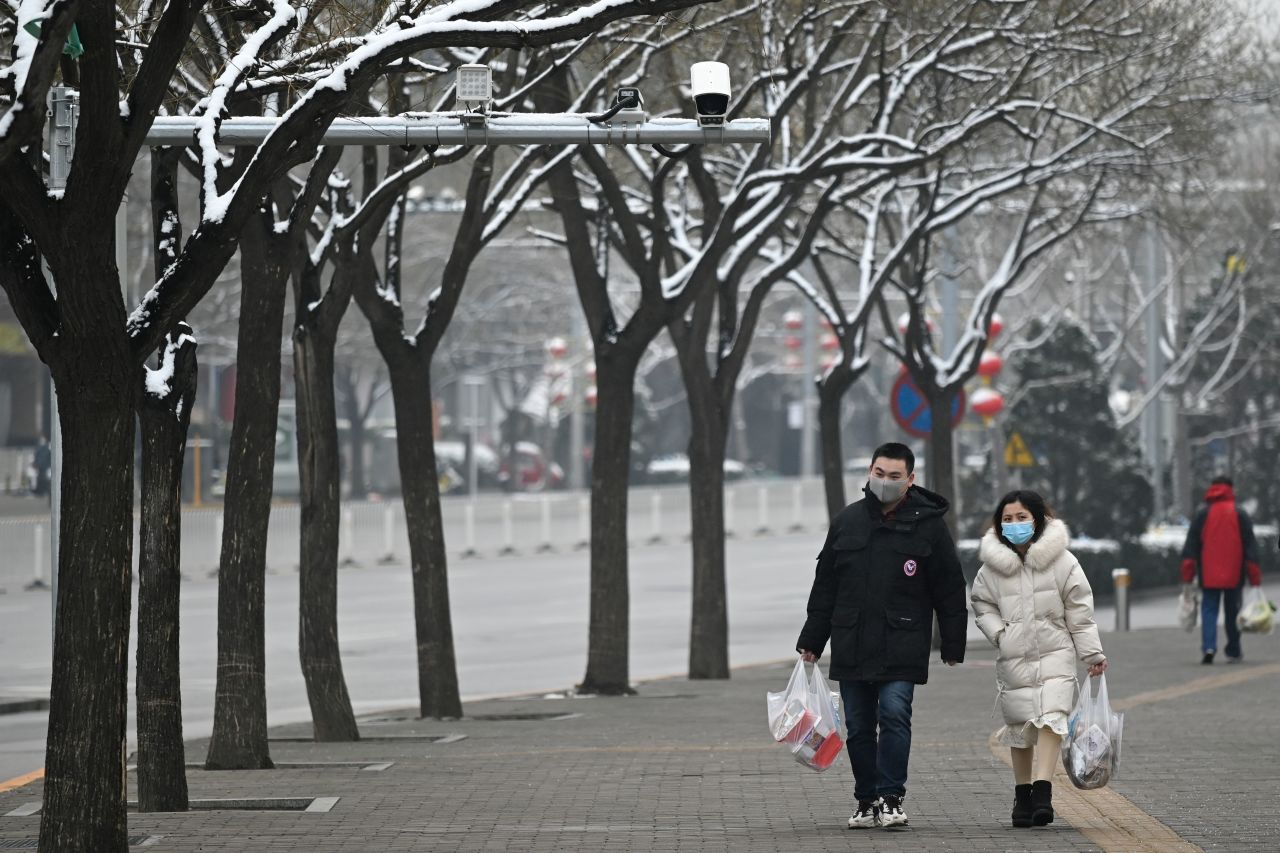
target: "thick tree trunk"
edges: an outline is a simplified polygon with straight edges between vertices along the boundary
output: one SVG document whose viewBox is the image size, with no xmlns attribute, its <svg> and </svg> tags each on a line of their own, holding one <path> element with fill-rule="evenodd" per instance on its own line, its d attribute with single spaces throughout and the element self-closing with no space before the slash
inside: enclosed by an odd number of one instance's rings
<svg viewBox="0 0 1280 853">
<path fill-rule="evenodd" d="M 347 444 L 350 461 L 347 473 L 349 491 L 347 496 L 352 500 L 365 498 L 368 493 L 367 479 L 364 456 L 367 432 L 366 427 L 366 413 L 361 405 L 359 392 L 350 367 L 335 374 L 341 407 L 348 422 Z"/>
<path fill-rule="evenodd" d="M 267 739 L 265 677 L 265 570 L 267 535 L 272 493 L 281 368 L 280 348 L 287 280 L 280 258 L 264 233 L 266 226 L 256 217 L 245 229 L 241 239 L 242 292 L 238 337 L 235 413 L 228 456 L 223 537 L 219 568 L 217 676 L 213 728 L 205 769 L 259 769 L 272 767 Z"/>
<path fill-rule="evenodd" d="M 293 339 L 301 502 L 299 654 L 317 741 L 358 741 L 359 734 L 343 672 L 338 640 L 337 595 L 340 512 L 340 471 L 334 383 L 334 340 L 320 329 L 304 321 L 295 327 Z"/>
<path fill-rule="evenodd" d="M 59 345 L 59 357 L 51 367 L 58 392 L 58 414 L 62 437 L 61 511 L 59 533 L 57 604 L 39 848 L 60 853 L 124 853 L 128 850 L 124 784 L 127 693 L 127 650 L 130 631 L 133 465 L 137 371 L 125 336 L 103 319 L 100 333 L 90 337 L 65 335 Z"/>
<path fill-rule="evenodd" d="M 447 563 L 434 445 L 429 355 L 414 347 L 412 352 L 388 359 L 397 431 L 397 447 L 403 503 L 408 531 L 413 589 L 421 717 L 456 718 L 462 715 L 449 603 Z"/>
<path fill-rule="evenodd" d="M 368 493 L 367 478 L 364 459 L 366 440 L 366 431 L 364 421 L 358 417 L 348 417 L 349 426 L 348 441 L 350 459 L 349 474 L 349 499 L 356 500 L 367 498 Z"/>
<path fill-rule="evenodd" d="M 188 799 L 182 724 L 179 660 L 179 631 L 181 496 L 184 450 L 196 384 L 196 361 L 193 343 L 178 352 L 169 393 L 162 398 L 143 392 L 138 412 L 141 426 L 142 468 L 136 684 L 138 748 L 137 773 L 140 811 L 187 811 Z"/>
<path fill-rule="evenodd" d="M 953 508 L 944 516 L 954 538 L 956 534 L 959 499 L 955 489 L 954 434 L 951 413 L 954 396 L 954 392 L 930 394 L 931 428 L 927 451 L 926 480 L 927 488 L 941 495 L 951 502 Z"/>
<path fill-rule="evenodd" d="M 639 359 L 611 353 L 603 357 L 597 353 L 597 401 L 591 477 L 590 603 L 587 670 L 579 690 L 585 693 L 620 695 L 634 692 L 629 683 L 629 597 L 627 517 L 635 375 Z"/>
<path fill-rule="evenodd" d="M 844 481 L 844 461 L 841 430 L 841 411 L 844 395 L 856 379 L 855 373 L 845 367 L 837 365 L 819 386 L 819 419 L 823 480 L 829 522 L 834 520 L 847 504 Z"/>
<path fill-rule="evenodd" d="M 690 462 L 691 542 L 693 565 L 692 609 L 689 658 L 689 679 L 729 679 L 729 642 L 725 570 L 724 463 L 727 440 L 726 418 L 713 400 L 695 399 L 703 394 L 690 394 L 691 430 L 688 452 Z M 710 394 L 718 393 L 711 387 Z"/>
</svg>

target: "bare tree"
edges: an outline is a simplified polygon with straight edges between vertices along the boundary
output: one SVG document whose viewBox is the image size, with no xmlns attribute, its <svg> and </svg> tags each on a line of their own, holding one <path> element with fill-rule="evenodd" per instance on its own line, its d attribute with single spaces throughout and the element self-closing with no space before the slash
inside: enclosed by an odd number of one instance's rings
<svg viewBox="0 0 1280 853">
<path fill-rule="evenodd" d="M 273 181 L 292 165 L 308 161 L 330 120 L 389 63 L 422 50 L 452 45 L 529 47 L 581 37 L 620 17 L 659 13 L 693 4 L 685 0 L 601 0 L 563 15 L 536 4 L 493 0 L 430 8 L 413 18 L 394 6 L 367 38 L 331 41 L 332 68 L 290 81 L 304 90 L 234 183 L 226 187 L 216 132 L 228 100 L 297 21 L 297 9 L 279 2 L 202 97 L 202 126 L 194 147 L 202 165 L 202 220 L 132 316 L 127 318 L 114 257 L 114 224 L 101 211 L 117 208 L 153 117 L 167 96 L 203 3 L 198 0 L 145 6 L 136 20 L 113 4 L 83 6 L 74 0 L 57 0 L 46 7 L 20 6 L 6 46 L 12 59 L 0 77 L 0 229 L 5 255 L 0 281 L 27 336 L 54 376 L 64 443 L 60 542 L 58 608 L 40 846 L 65 851 L 125 851 L 127 842 L 122 759 L 126 702 L 125 679 L 130 600 L 132 458 L 138 368 L 210 288 Z M 63 44 L 74 20 L 86 49 L 75 70 L 82 85 L 75 160 L 63 192 L 48 193 L 42 179 L 43 165 L 20 155 L 23 149 L 38 150 L 46 95 L 57 74 Z M 32 13 L 42 21 L 39 37 L 27 32 Z M 47 261 L 57 298 L 40 265 Z M 122 18 L 131 37 L 116 38 Z"/>
<path fill-rule="evenodd" d="M 144 811 L 186 811 L 188 801 L 182 728 L 179 656 L 181 495 L 184 451 L 196 389 L 196 344 L 189 326 L 181 323 L 168 338 L 156 369 L 145 367 L 139 409 L 142 451 L 142 507 L 140 527 L 138 631 L 136 682 L 137 702 L 139 808 Z M 153 259 L 157 276 L 171 262 L 182 239 L 176 182 L 179 150 L 157 150 L 151 160 Z"/>
<path fill-rule="evenodd" d="M 189 327 L 181 323 L 168 338 L 157 368 L 146 367 L 139 409 L 142 452 L 142 502 L 139 551 L 138 632 L 136 679 L 138 747 L 137 769 L 139 808 L 143 811 L 186 811 L 188 804 L 182 729 L 179 659 L 179 624 L 181 500 L 184 449 L 196 388 L 196 344 Z"/>
<path fill-rule="evenodd" d="M 907 9 L 894 17 L 889 42 L 932 45 L 894 89 L 910 102 L 899 108 L 898 138 L 927 140 L 941 128 L 962 125 L 993 110 L 999 117 L 935 160 L 843 206 L 852 224 L 832 232 L 822 249 L 857 268 L 858 286 L 844 297 L 827 274 L 817 271 L 818 285 L 805 287 L 840 336 L 842 359 L 820 380 L 829 511 L 844 506 L 843 484 L 833 407 L 866 364 L 867 327 L 886 282 L 905 294 L 915 308 L 905 341 L 888 344 L 909 369 L 934 411 L 928 468 L 931 481 L 950 492 L 950 401 L 976 369 L 995 302 L 1017 284 L 1030 263 L 1085 221 L 1126 215 L 1118 199 L 1118 176 L 1157 167 L 1184 155 L 1171 126 L 1197 109 L 1205 111 L 1216 85 L 1210 3 L 1190 2 L 1178 11 L 1135 4 L 1082 3 L 1060 11 L 1033 4 L 982 5 L 958 2 L 940 19 L 954 23 L 937 27 Z M 930 341 L 922 309 L 935 303 L 933 258 L 946 232 L 970 261 L 983 254 L 957 234 L 972 233 L 969 216 L 1002 217 L 1005 224 L 991 268 L 979 273 L 978 295 L 958 340 L 944 353 Z M 1183 13 L 1193 14 L 1198 26 L 1183 30 L 1177 22 Z M 1104 211 L 1092 205 L 1100 191 L 1110 206 Z M 1131 82 L 1123 90 L 1109 85 L 1120 75 Z M 892 339 L 894 325 L 885 318 L 886 334 Z"/>
</svg>

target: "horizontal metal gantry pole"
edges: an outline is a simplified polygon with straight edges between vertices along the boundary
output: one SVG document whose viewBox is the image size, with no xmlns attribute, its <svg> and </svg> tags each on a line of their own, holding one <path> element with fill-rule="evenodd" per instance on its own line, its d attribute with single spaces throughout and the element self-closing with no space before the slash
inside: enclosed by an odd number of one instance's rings
<svg viewBox="0 0 1280 853">
<path fill-rule="evenodd" d="M 616 119 L 596 124 L 581 114 L 532 114 L 487 116 L 482 123 L 464 122 L 457 113 L 404 117 L 338 118 L 331 123 L 322 139 L 323 145 L 420 145 L 667 144 L 767 143 L 770 138 L 769 121 L 757 118 L 736 119 L 721 126 L 702 127 L 697 119 L 658 118 L 629 122 Z M 260 144 L 283 119 L 272 117 L 231 117 L 220 122 L 217 135 L 217 144 L 233 146 Z M 201 119 L 184 116 L 157 116 L 145 139 L 149 146 L 192 146 Z"/>
</svg>

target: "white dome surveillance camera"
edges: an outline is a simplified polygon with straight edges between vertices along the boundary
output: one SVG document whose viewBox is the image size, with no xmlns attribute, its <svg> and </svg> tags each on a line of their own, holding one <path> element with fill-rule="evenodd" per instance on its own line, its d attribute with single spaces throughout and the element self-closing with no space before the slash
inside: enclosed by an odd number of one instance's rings
<svg viewBox="0 0 1280 853">
<path fill-rule="evenodd" d="M 706 61 L 693 64 L 690 69 L 691 87 L 699 123 L 702 127 L 723 125 L 731 94 L 730 75 L 729 66 L 723 62 Z"/>
</svg>

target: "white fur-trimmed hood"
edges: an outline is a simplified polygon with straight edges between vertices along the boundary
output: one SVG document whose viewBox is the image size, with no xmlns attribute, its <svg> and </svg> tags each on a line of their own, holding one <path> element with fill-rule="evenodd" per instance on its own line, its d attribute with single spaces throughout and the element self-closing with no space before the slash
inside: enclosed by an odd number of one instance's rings
<svg viewBox="0 0 1280 853">
<path fill-rule="evenodd" d="M 1057 518 L 1049 519 L 1041 536 L 1029 546 L 1025 562 L 1032 571 L 1042 571 L 1051 566 L 1066 550 L 1069 544 L 1070 534 L 1064 522 Z M 1011 576 L 1021 569 L 1023 561 L 1017 553 L 1001 541 L 993 528 L 984 535 L 980 543 L 979 556 L 984 565 L 1000 575 Z"/>
</svg>

